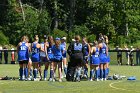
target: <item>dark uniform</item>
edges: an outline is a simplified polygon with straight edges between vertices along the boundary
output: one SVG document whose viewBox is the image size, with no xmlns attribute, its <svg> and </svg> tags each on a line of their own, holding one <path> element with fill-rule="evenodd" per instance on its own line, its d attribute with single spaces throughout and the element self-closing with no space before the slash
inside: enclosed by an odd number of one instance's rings
<svg viewBox="0 0 140 93">
<path fill-rule="evenodd" d="M 118 50 L 122 50 L 118 47 L 116 47 L 116 49 L 118 52 L 117 53 L 117 57 L 118 65 L 122 65 L 122 52 Z"/>
<path fill-rule="evenodd" d="M 78 43 L 74 42 L 70 44 L 67 51 L 70 57 L 71 66 L 73 67 L 80 66 L 83 64 L 83 57 L 84 49 L 82 45 L 82 43 Z"/>
</svg>

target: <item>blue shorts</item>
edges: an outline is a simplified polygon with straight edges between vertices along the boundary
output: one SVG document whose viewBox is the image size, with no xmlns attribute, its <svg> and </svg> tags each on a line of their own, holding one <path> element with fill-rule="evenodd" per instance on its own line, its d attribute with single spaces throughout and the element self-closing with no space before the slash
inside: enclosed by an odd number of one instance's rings
<svg viewBox="0 0 140 93">
<path fill-rule="evenodd" d="M 67 53 L 66 52 L 62 55 L 64 59 L 65 57 L 66 59 Z"/>
<path fill-rule="evenodd" d="M 107 62 L 110 63 L 110 56 L 107 56 Z"/>
<path fill-rule="evenodd" d="M 90 64 L 93 65 L 99 65 L 100 64 L 100 60 L 99 57 L 91 56 Z"/>
<path fill-rule="evenodd" d="M 31 57 L 32 62 L 40 62 L 40 58 L 37 58 Z"/>
<path fill-rule="evenodd" d="M 53 54 L 48 54 L 49 62 L 51 62 L 55 59 L 52 58 L 54 58 Z"/>
</svg>

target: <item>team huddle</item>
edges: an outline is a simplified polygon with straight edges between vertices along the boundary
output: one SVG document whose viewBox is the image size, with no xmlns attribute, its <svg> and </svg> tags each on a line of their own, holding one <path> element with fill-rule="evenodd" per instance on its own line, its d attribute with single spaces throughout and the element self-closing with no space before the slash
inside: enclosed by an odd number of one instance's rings
<svg viewBox="0 0 140 93">
<path fill-rule="evenodd" d="M 92 43 L 88 43 L 86 37 L 82 38 L 82 42 L 80 42 L 80 36 L 77 35 L 68 46 L 68 50 L 66 47 L 66 37 L 59 38 L 55 38 L 55 39 L 51 36 L 48 37 L 44 36 L 43 40 L 40 44 L 39 42 L 39 38 L 37 34 L 34 38 L 34 42 L 29 44 L 29 40 L 27 36 L 23 36 L 17 47 L 18 57 L 19 67 L 20 65 L 19 72 L 19 80 L 30 80 L 37 81 L 38 79 L 38 73 L 40 78 L 40 80 L 47 80 L 48 71 L 50 73 L 49 80 L 50 81 L 57 81 L 56 74 L 57 76 L 56 71 L 58 71 L 58 81 L 62 83 L 62 78 L 65 77 L 67 81 L 79 81 L 83 78 L 89 78 L 90 81 L 93 81 L 93 79 L 97 81 L 102 80 L 100 81 L 106 80 L 109 73 L 109 66 L 110 58 L 108 52 L 108 40 L 107 36 L 100 35 L 98 42 L 96 40 Z M 88 63 L 90 63 L 90 75 L 88 75 Z M 69 57 L 70 62 L 67 62 L 67 55 L 68 53 Z M 42 73 L 42 65 L 44 65 L 44 73 Z M 59 68 L 58 69 L 58 70 L 55 69 Z M 63 74 L 64 71 L 64 76 Z"/>
</svg>

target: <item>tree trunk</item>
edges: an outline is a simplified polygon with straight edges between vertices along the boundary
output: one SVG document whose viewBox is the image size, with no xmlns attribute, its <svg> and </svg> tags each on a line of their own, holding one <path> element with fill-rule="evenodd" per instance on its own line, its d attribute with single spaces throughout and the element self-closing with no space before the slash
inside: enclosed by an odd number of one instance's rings
<svg viewBox="0 0 140 93">
<path fill-rule="evenodd" d="M 25 13 L 23 7 L 21 0 L 18 0 L 18 2 L 19 2 L 22 13 L 23 21 L 25 21 Z"/>
<path fill-rule="evenodd" d="M 58 4 L 57 0 L 54 0 L 54 29 L 57 29 L 58 27 L 58 14 L 57 13 L 58 9 L 58 5 L 56 4 Z"/>
</svg>

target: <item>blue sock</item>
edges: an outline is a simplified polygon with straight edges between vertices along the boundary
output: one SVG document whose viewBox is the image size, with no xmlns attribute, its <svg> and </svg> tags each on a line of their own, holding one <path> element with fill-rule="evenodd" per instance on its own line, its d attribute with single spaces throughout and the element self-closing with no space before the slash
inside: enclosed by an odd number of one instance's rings
<svg viewBox="0 0 140 93">
<path fill-rule="evenodd" d="M 32 69 L 30 69 L 30 76 L 32 76 Z"/>
<path fill-rule="evenodd" d="M 64 67 L 64 72 L 66 76 L 67 73 L 67 67 Z"/>
<path fill-rule="evenodd" d="M 20 67 L 19 72 L 20 79 L 22 79 L 23 73 L 23 68 L 21 68 Z"/>
<path fill-rule="evenodd" d="M 94 71 L 95 70 L 90 70 L 90 79 L 92 79 Z"/>
<path fill-rule="evenodd" d="M 101 70 L 102 69 L 98 68 L 98 78 L 102 77 L 101 76 Z"/>
<path fill-rule="evenodd" d="M 34 69 L 33 72 L 34 77 L 36 80 L 37 76 L 37 69 Z"/>
<path fill-rule="evenodd" d="M 107 69 L 103 69 L 103 78 L 106 78 L 106 75 Z"/>
<path fill-rule="evenodd" d="M 44 78 L 47 78 L 47 74 L 48 70 L 44 70 Z"/>
<path fill-rule="evenodd" d="M 28 69 L 26 68 L 24 68 L 24 73 L 26 79 L 28 76 Z"/>
<path fill-rule="evenodd" d="M 102 79 L 104 74 L 103 71 L 103 69 L 100 69 L 101 73 L 100 71 L 101 75 L 100 73 L 100 78 Z"/>
<path fill-rule="evenodd" d="M 106 76 L 108 76 L 109 72 L 109 68 L 106 68 Z"/>
<path fill-rule="evenodd" d="M 88 76 L 88 68 L 85 68 L 84 72 L 85 73 L 83 74 Z"/>
<path fill-rule="evenodd" d="M 95 74 L 96 76 L 96 80 L 98 77 L 98 70 L 96 70 Z"/>
<path fill-rule="evenodd" d="M 54 71 L 52 70 L 50 70 L 50 78 L 52 78 L 54 73 Z"/>
</svg>

